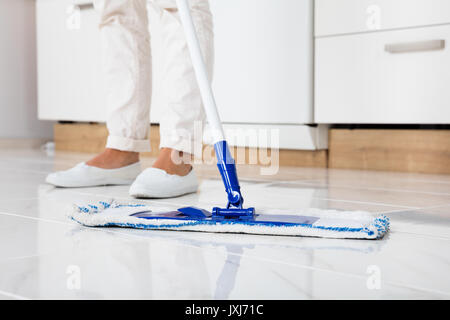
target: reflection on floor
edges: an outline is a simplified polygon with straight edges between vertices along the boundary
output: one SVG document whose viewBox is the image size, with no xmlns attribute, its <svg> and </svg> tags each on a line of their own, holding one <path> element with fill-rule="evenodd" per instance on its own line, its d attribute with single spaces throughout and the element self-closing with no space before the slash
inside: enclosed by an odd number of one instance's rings
<svg viewBox="0 0 450 320">
<path fill-rule="evenodd" d="M 49 154 L 41 150 L 10 149 L 0 151 L 0 299 L 46 299 L 51 298 L 74 299 L 273 299 L 387 299 L 450 298 L 450 278 L 448 274 L 450 263 L 450 176 L 283 167 L 275 176 L 260 175 L 259 167 L 239 167 L 239 173 L 247 204 L 259 208 L 300 210 L 307 207 L 369 211 L 375 214 L 383 213 L 391 217 L 392 231 L 382 240 L 378 241 L 258 236 L 248 235 L 155 231 L 112 228 L 106 229 L 86 228 L 67 219 L 64 215 L 71 203 L 114 198 L 123 202 L 136 201 L 128 196 L 128 186 L 64 189 L 55 188 L 44 183 L 45 175 L 54 170 L 64 169 L 86 159 L 88 155 L 65 153 Z M 202 181 L 200 191 L 196 194 L 173 199 L 146 201 L 151 204 L 177 207 L 187 205 L 209 208 L 225 201 L 225 193 L 214 166 L 197 166 L 196 170 Z M 145 166 L 151 165 L 151 160 L 146 160 Z"/>
</svg>

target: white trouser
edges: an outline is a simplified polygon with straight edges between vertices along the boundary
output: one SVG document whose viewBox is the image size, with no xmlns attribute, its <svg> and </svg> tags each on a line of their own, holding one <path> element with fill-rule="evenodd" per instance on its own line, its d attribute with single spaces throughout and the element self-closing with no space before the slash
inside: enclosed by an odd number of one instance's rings
<svg viewBox="0 0 450 320">
<path fill-rule="evenodd" d="M 159 36 L 162 40 L 162 83 L 157 87 L 161 88 L 164 104 L 164 115 L 160 123 L 161 148 L 166 147 L 198 155 L 198 143 L 202 144 L 201 135 L 194 135 L 194 128 L 205 119 L 201 98 L 182 26 L 179 18 L 175 0 L 152 0 L 149 4 L 149 10 L 155 10 L 153 16 L 158 17 L 160 28 L 156 31 L 148 29 L 147 0 L 95 0 L 95 6 L 101 17 L 100 27 L 103 46 L 103 68 L 106 79 L 106 101 L 108 109 L 107 124 L 109 135 L 106 147 L 120 150 L 141 152 L 150 150 L 150 144 L 148 139 L 152 81 L 151 77 L 152 71 L 150 37 L 152 32 L 160 32 Z M 213 40 L 212 19 L 208 0 L 190 0 L 191 11 L 209 74 L 212 75 L 213 55 Z"/>
</svg>

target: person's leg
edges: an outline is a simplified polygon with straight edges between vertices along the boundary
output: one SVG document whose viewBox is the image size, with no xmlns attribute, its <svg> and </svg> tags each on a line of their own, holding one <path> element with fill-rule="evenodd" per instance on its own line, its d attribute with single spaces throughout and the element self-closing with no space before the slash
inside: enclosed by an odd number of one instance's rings
<svg viewBox="0 0 450 320">
<path fill-rule="evenodd" d="M 164 58 L 163 67 L 163 82 L 161 86 L 163 91 L 165 106 L 165 112 L 160 124 L 160 131 L 161 139 L 160 144 L 161 152 L 153 167 L 165 170 L 166 172 L 184 176 L 192 170 L 188 160 L 193 153 L 196 157 L 201 157 L 202 136 L 200 131 L 198 136 L 194 136 L 194 127 L 201 128 L 205 117 L 202 102 L 184 32 L 178 13 L 175 0 L 153 0 L 150 8 L 157 11 L 160 18 L 162 49 Z M 192 15 L 206 63 L 210 75 L 212 78 L 213 54 L 213 24 L 208 0 L 191 0 L 190 3 Z M 181 158 L 186 160 L 180 162 Z"/>
<path fill-rule="evenodd" d="M 105 151 L 85 163 L 81 163 L 69 170 L 52 173 L 47 176 L 46 182 L 61 187 L 83 187 L 101 185 L 124 184 L 131 184 L 141 171 L 139 160 L 139 152 L 150 150 L 150 143 L 148 139 L 149 125 L 149 112 L 151 96 L 151 65 L 150 44 L 146 6 L 146 0 L 95 0 L 94 4 L 100 15 L 100 23 L 104 76 L 106 92 L 107 116 L 107 124 L 109 135 Z"/>
<path fill-rule="evenodd" d="M 150 37 L 148 29 L 148 21 L 146 7 L 146 0 L 96 0 L 94 4 L 100 15 L 100 29 L 102 41 L 103 68 L 105 79 L 107 113 L 107 124 L 109 135 L 105 151 L 90 160 L 85 164 L 96 167 L 110 169 L 123 167 L 139 161 L 139 152 L 150 151 L 150 144 L 148 139 L 149 127 L 149 115 L 151 95 L 151 68 Z"/>
<path fill-rule="evenodd" d="M 160 49 L 163 53 L 163 77 L 161 86 L 165 104 L 164 115 L 160 123 L 160 154 L 153 167 L 145 170 L 138 176 L 130 188 L 130 195 L 140 198 L 160 198 L 173 197 L 198 191 L 198 183 L 195 173 L 190 163 L 190 159 L 193 155 L 201 157 L 202 149 L 202 130 L 194 130 L 198 127 L 202 128 L 205 117 L 201 97 L 186 40 L 185 33 L 180 21 L 176 4 L 174 0 L 153 0 L 151 7 L 157 14 L 153 16 L 159 17 L 162 44 Z M 212 29 L 212 20 L 208 0 L 191 0 L 190 3 L 193 17 L 210 76 L 212 73 L 213 34 Z M 201 132 L 197 135 L 193 135 L 197 131 Z"/>
</svg>

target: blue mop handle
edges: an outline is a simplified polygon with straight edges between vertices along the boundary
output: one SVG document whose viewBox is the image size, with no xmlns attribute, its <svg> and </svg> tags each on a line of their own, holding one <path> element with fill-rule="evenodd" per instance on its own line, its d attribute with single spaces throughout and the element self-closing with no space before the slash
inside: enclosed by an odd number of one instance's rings
<svg viewBox="0 0 450 320">
<path fill-rule="evenodd" d="M 196 77 L 199 87 L 207 119 L 210 126 L 217 158 L 218 162 L 217 166 L 220 172 L 228 197 L 228 202 L 227 209 L 234 208 L 242 209 L 243 199 L 241 193 L 234 160 L 231 155 L 229 148 L 224 136 L 223 128 L 221 123 L 207 70 L 203 58 L 197 35 L 190 12 L 188 0 L 176 0 L 177 5 L 181 22 L 185 31 L 186 38 L 192 61 Z"/>
<path fill-rule="evenodd" d="M 225 140 L 217 142 L 214 146 L 217 159 L 217 166 L 221 175 L 228 197 L 228 201 L 227 210 L 231 207 L 242 209 L 243 202 L 244 200 L 241 194 L 240 189 L 239 181 L 238 180 L 235 162 L 231 155 L 227 142 Z"/>
</svg>

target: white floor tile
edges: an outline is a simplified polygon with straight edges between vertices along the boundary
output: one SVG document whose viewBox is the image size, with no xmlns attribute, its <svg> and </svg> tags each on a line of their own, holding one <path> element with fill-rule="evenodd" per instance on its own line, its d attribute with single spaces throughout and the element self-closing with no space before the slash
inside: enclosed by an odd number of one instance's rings
<svg viewBox="0 0 450 320">
<path fill-rule="evenodd" d="M 66 214 L 71 205 L 114 198 L 121 202 L 145 202 L 159 209 L 192 205 L 207 208 L 225 205 L 226 195 L 215 166 L 195 166 L 202 183 L 198 193 L 172 199 L 154 200 L 135 200 L 128 195 L 128 186 L 65 189 L 53 187 L 44 183 L 45 175 L 54 170 L 66 169 L 88 158 L 85 154 L 58 152 L 56 157 L 41 150 L 0 150 L 0 299 L 43 298 L 83 299 L 131 298 L 164 299 L 418 299 L 448 299 L 450 295 L 450 282 L 447 276 L 450 260 L 450 176 L 301 168 L 283 168 L 274 176 L 260 176 L 258 167 L 238 167 L 246 205 L 255 207 L 261 212 L 301 214 L 301 210 L 309 207 L 347 211 L 362 210 L 377 214 L 384 213 L 391 218 L 391 232 L 382 240 L 376 241 L 328 239 L 154 231 L 114 228 L 87 228 L 67 219 Z M 370 286 L 375 275 L 381 288 Z M 152 160 L 145 160 L 148 166 Z"/>
<path fill-rule="evenodd" d="M 398 212 L 393 212 L 386 215 L 391 219 L 392 226 L 392 230 L 395 231 L 420 235 L 426 235 L 430 237 L 440 237 L 450 239 L 450 205 L 446 206 L 442 206 L 416 210 L 406 210 Z"/>
</svg>

